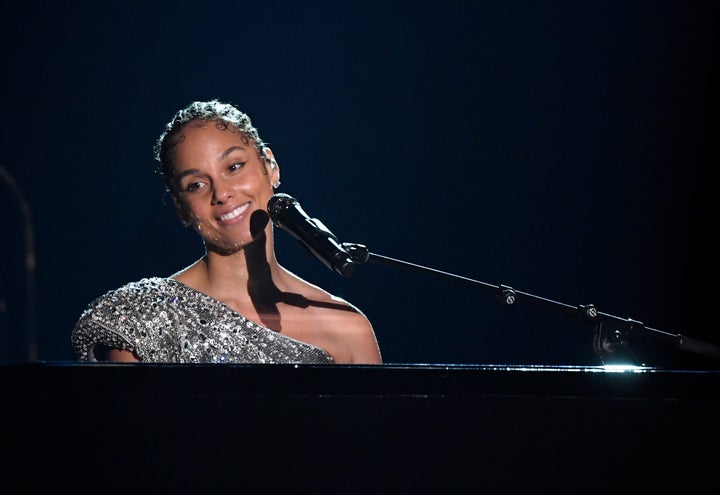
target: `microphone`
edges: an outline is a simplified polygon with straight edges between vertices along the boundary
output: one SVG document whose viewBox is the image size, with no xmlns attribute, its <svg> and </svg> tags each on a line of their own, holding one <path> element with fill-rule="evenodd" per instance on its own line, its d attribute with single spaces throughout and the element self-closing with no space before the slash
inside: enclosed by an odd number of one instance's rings
<svg viewBox="0 0 720 495">
<path fill-rule="evenodd" d="M 318 219 L 309 217 L 295 198 L 287 194 L 277 193 L 268 200 L 268 213 L 274 225 L 287 231 L 308 250 L 319 259 L 330 269 L 344 276 L 348 276 L 353 272 L 355 264 L 350 255 L 340 244 L 337 237 Z"/>
</svg>

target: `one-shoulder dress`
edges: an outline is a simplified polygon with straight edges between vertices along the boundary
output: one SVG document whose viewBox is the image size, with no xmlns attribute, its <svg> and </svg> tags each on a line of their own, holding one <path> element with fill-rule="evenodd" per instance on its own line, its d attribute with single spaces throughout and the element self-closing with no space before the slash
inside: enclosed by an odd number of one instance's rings
<svg viewBox="0 0 720 495">
<path fill-rule="evenodd" d="M 159 363 L 244 363 L 333 364 L 333 358 L 323 349 L 291 338 L 254 322 L 216 299 L 170 278 L 150 277 L 126 284 L 97 298 L 84 310 L 71 333 L 71 344 L 80 361 L 97 362 L 96 346 L 100 345 L 133 351 L 142 362 Z"/>
</svg>

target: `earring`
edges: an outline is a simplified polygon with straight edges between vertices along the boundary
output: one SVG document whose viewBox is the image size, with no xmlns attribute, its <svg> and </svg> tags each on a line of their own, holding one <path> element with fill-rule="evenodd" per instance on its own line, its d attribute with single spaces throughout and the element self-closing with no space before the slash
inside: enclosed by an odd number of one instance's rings
<svg viewBox="0 0 720 495">
<path fill-rule="evenodd" d="M 281 182 L 278 180 L 276 181 L 272 184 L 272 188 L 275 189 L 276 189 L 280 186 Z"/>
</svg>

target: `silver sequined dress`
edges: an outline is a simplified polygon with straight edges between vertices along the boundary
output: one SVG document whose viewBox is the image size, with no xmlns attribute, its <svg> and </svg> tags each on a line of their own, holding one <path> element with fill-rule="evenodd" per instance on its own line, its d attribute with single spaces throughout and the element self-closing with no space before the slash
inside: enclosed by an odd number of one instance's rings
<svg viewBox="0 0 720 495">
<path fill-rule="evenodd" d="M 152 277 L 130 283 L 109 292 L 93 301 L 82 314 L 72 331 L 71 340 L 75 353 L 82 362 L 97 362 L 94 349 L 97 344 L 134 351 L 143 362 L 162 363 L 274 363 L 333 364 L 333 358 L 321 348 L 295 340 L 251 321 L 218 300 L 170 278 Z"/>
</svg>

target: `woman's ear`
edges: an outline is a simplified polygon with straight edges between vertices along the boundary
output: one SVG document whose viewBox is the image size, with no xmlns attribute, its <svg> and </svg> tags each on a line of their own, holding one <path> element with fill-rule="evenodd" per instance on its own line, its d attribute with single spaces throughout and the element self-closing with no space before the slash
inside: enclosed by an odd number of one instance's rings
<svg viewBox="0 0 720 495">
<path fill-rule="evenodd" d="M 273 188 L 276 189 L 280 186 L 280 175 L 279 166 L 277 162 L 271 149 L 270 148 L 266 148 L 267 161 L 269 166 L 268 175 L 269 173 L 269 180 Z"/>
</svg>

